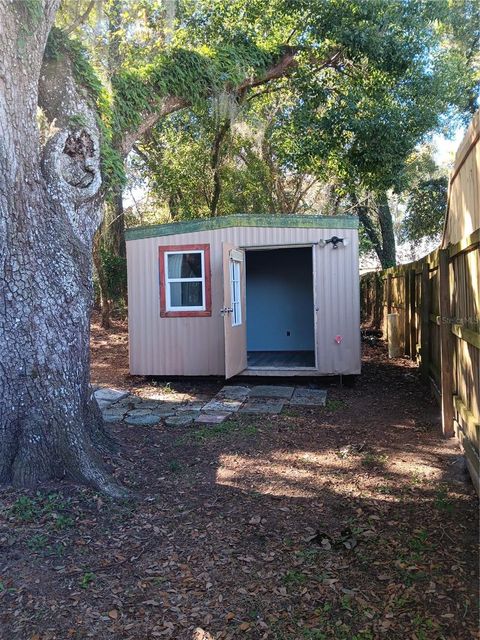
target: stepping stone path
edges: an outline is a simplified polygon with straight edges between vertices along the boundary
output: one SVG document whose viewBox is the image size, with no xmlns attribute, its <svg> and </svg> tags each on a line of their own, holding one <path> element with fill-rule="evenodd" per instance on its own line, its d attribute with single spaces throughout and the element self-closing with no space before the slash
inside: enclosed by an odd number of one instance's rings
<svg viewBox="0 0 480 640">
<path fill-rule="evenodd" d="M 290 400 L 290 405 L 297 406 L 325 406 L 326 403 L 327 391 L 325 390 L 302 388 L 296 388 Z"/>
<path fill-rule="evenodd" d="M 288 400 L 292 397 L 295 388 L 290 386 L 270 385 L 260 385 L 252 388 L 250 393 L 250 397 L 271 398 L 276 398 Z"/>
<path fill-rule="evenodd" d="M 285 403 L 284 399 L 273 398 L 269 397 L 254 397 L 249 399 L 241 409 L 241 413 L 258 414 L 279 414 L 283 408 Z"/>
<path fill-rule="evenodd" d="M 105 388 L 96 388 L 93 392 L 106 422 L 113 423 L 122 421 L 132 426 L 145 426 L 158 424 L 162 421 L 169 427 L 179 427 L 197 425 L 212 425 L 219 424 L 235 413 L 250 414 L 279 414 L 286 405 L 301 407 L 325 406 L 327 394 L 326 390 L 276 385 L 261 385 L 251 386 L 232 385 L 225 386 L 208 402 L 196 400 L 189 401 L 183 396 L 178 400 L 166 401 L 154 392 L 147 400 L 121 390 Z"/>
</svg>

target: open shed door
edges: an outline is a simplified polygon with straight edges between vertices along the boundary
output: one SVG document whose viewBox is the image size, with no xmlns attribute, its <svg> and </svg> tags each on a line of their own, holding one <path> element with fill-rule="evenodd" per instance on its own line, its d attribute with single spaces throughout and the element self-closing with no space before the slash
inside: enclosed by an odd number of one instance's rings
<svg viewBox="0 0 480 640">
<path fill-rule="evenodd" d="M 245 252 L 229 243 L 223 243 L 223 304 L 222 313 L 224 320 L 225 360 L 225 378 L 230 378 L 247 368 L 247 345 L 246 322 L 246 312 L 245 305 L 246 297 Z"/>
</svg>

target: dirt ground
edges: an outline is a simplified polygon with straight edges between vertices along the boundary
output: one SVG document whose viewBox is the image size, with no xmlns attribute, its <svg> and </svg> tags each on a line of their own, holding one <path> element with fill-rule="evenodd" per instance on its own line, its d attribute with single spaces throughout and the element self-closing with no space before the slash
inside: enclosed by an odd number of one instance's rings
<svg viewBox="0 0 480 640">
<path fill-rule="evenodd" d="M 309 640 L 457 640 L 477 638 L 477 503 L 474 491 L 463 474 L 461 457 L 454 441 L 440 437 L 437 408 L 419 379 L 417 369 L 405 360 L 387 361 L 383 346 L 365 347 L 363 373 L 354 388 L 329 385 L 327 406 L 319 410 L 289 408 L 278 417 L 238 417 L 216 427 L 184 428 L 111 426 L 121 445 L 119 456 L 108 462 L 118 479 L 136 492 L 136 498 L 116 503 L 89 490 L 58 484 L 34 493 L 4 488 L 0 494 L 0 637 L 6 640 L 131 639 L 171 638 L 177 640 L 237 639 Z M 129 388 L 147 395 L 154 382 L 128 377 L 126 325 L 118 322 L 109 334 L 95 326 L 92 341 L 92 377 L 94 382 Z M 155 387 L 173 398 L 183 394 L 194 397 L 212 391 L 200 383 L 161 383 Z"/>
</svg>

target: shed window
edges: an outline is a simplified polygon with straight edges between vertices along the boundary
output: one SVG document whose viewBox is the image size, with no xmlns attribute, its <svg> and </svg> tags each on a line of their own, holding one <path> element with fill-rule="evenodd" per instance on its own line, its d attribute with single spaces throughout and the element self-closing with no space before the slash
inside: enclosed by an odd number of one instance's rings
<svg viewBox="0 0 480 640">
<path fill-rule="evenodd" d="M 240 282 L 241 280 L 241 263 L 233 258 L 230 262 L 231 295 L 232 313 L 232 326 L 238 326 L 242 324 L 241 294 Z"/>
<path fill-rule="evenodd" d="M 161 313 L 162 317 L 189 316 L 200 316 L 211 315 L 210 274 L 210 266 L 209 245 L 184 245 L 180 246 L 160 247 L 160 291 Z"/>
</svg>

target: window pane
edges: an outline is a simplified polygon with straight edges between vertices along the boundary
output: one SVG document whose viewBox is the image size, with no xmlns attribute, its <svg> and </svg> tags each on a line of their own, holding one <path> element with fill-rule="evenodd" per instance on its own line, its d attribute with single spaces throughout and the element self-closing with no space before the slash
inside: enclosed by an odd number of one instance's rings
<svg viewBox="0 0 480 640">
<path fill-rule="evenodd" d="M 187 278 L 202 277 L 202 254 L 198 252 L 196 253 L 188 253 L 170 254 L 167 256 L 168 262 L 168 278 Z"/>
<path fill-rule="evenodd" d="M 203 307 L 202 282 L 174 282 L 169 284 L 170 288 L 170 307 Z"/>
<path fill-rule="evenodd" d="M 231 290 L 231 299 L 233 311 L 232 316 L 232 326 L 237 326 L 242 323 L 241 310 L 241 291 L 240 284 L 241 266 L 238 261 L 232 261 L 230 264 Z"/>
</svg>

